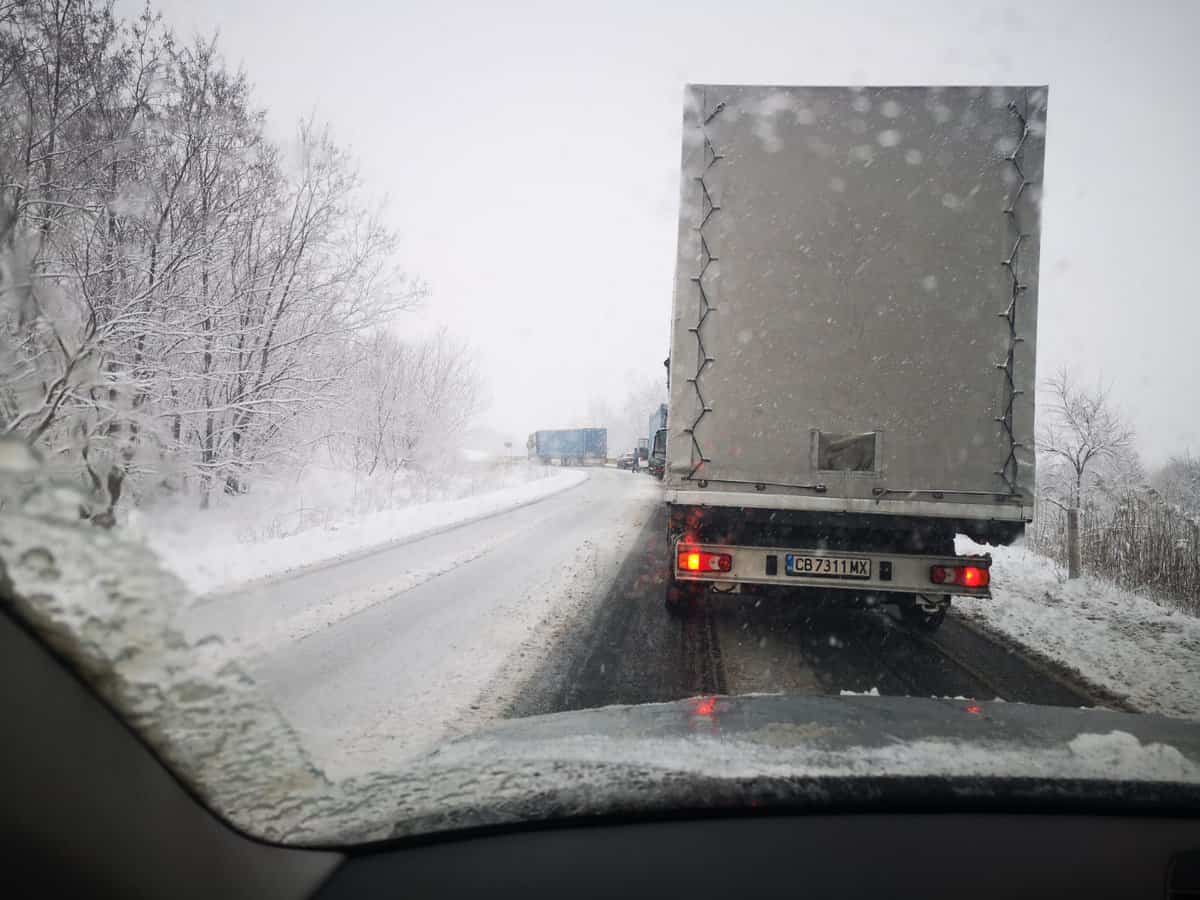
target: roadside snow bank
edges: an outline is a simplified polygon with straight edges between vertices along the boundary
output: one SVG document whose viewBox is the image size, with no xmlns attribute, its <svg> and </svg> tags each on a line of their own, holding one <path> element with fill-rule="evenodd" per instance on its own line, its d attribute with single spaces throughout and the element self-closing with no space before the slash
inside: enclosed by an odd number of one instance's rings
<svg viewBox="0 0 1200 900">
<path fill-rule="evenodd" d="M 1052 561 L 1021 546 L 995 547 L 980 546 L 961 536 L 957 540 L 958 553 L 992 553 L 992 599 L 954 598 L 959 614 L 1075 670 L 1094 683 L 1124 697 L 1138 710 L 1200 719 L 1200 621 L 1089 575 L 1068 583 L 1064 572 Z"/>
<path fill-rule="evenodd" d="M 503 476 L 495 488 L 458 499 L 424 502 L 362 514 L 352 509 L 341 510 L 297 531 L 263 539 L 262 532 L 248 529 L 236 502 L 226 508 L 185 517 L 168 513 L 142 517 L 130 526 L 142 535 L 168 568 L 185 581 L 196 595 L 227 591 L 247 583 L 419 537 L 531 503 L 580 484 L 588 477 L 584 471 L 557 471 L 529 468 Z"/>
</svg>

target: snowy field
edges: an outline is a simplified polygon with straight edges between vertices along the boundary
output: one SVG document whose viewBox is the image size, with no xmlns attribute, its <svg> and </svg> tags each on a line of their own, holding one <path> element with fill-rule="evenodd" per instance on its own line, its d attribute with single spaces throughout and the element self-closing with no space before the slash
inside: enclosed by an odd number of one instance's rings
<svg viewBox="0 0 1200 900">
<path fill-rule="evenodd" d="M 992 599 L 955 598 L 955 607 L 961 616 L 1080 673 L 1083 677 L 1125 699 L 1138 710 L 1200 719 L 1200 620 L 1088 575 L 1068 583 L 1064 571 L 1052 561 L 1023 547 L 983 547 L 959 536 L 957 549 L 961 553 L 992 553 Z"/>
<path fill-rule="evenodd" d="M 170 570 L 182 578 L 197 595 L 225 591 L 390 544 L 413 539 L 530 503 L 579 484 L 586 478 L 584 472 L 529 465 L 522 459 L 510 463 L 469 455 L 452 472 L 435 478 L 418 474 L 362 478 L 340 470 L 309 467 L 299 474 L 258 484 L 252 494 L 224 499 L 219 507 L 202 512 L 179 506 L 164 506 L 132 516 L 128 528 L 145 539 Z"/>
</svg>

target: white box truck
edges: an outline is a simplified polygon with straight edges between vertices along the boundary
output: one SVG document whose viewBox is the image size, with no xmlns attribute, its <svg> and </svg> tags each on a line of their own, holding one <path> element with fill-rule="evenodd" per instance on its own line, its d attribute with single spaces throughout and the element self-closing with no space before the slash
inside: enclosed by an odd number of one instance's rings
<svg viewBox="0 0 1200 900">
<path fill-rule="evenodd" d="M 682 610 L 702 592 L 768 585 L 822 592 L 848 601 L 891 602 L 917 627 L 937 628 L 954 595 L 989 596 L 990 557 L 955 555 L 955 534 L 994 544 L 1011 544 L 1032 517 L 1035 479 L 1033 442 L 1040 213 L 1047 96 L 1046 87 L 799 87 L 696 85 L 685 89 L 681 199 L 669 374 L 669 410 L 665 485 L 672 553 L 667 608 Z"/>
</svg>

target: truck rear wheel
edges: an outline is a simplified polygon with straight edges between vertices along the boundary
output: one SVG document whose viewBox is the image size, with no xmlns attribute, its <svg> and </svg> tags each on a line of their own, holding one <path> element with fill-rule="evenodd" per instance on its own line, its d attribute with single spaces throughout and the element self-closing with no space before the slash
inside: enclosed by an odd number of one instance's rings
<svg viewBox="0 0 1200 900">
<path fill-rule="evenodd" d="M 673 616 L 685 616 L 698 604 L 707 592 L 708 585 L 704 583 L 676 581 L 669 577 L 665 592 L 665 605 L 668 613 Z"/>
<path fill-rule="evenodd" d="M 917 595 L 898 605 L 902 621 L 915 630 L 927 633 L 936 632 L 946 619 L 951 603 L 950 597 L 946 595 L 935 596 Z"/>
</svg>

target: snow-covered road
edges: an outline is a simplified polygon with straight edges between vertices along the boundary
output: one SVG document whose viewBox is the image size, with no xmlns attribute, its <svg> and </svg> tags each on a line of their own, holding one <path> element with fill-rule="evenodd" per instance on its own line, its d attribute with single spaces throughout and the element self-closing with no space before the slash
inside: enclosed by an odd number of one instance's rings
<svg viewBox="0 0 1200 900">
<path fill-rule="evenodd" d="M 784 692 L 837 694 L 844 690 L 918 696 L 957 696 L 1071 706 L 1105 705 L 1107 699 L 1067 671 L 1047 668 L 1009 640 L 969 627 L 974 608 L 967 607 L 932 638 L 908 632 L 882 611 L 819 608 L 789 595 L 710 596 L 683 620 L 669 616 L 661 603 L 670 561 L 661 485 L 647 476 L 594 468 L 579 485 L 535 502 L 399 545 L 306 569 L 292 577 L 202 599 L 186 611 L 181 624 L 192 640 L 216 633 L 296 730 L 313 760 L 333 778 L 375 771 L 500 718 L 621 703 L 640 703 L 714 693 Z M 1004 572 L 1009 594 L 1023 569 Z"/>
<path fill-rule="evenodd" d="M 497 717 L 510 689 L 538 664 L 555 631 L 573 612 L 604 593 L 661 495 L 659 483 L 645 476 L 597 468 L 580 485 L 530 505 L 396 547 L 308 571 L 298 577 L 207 600 L 189 612 L 182 625 L 192 638 L 215 633 L 236 641 L 235 652 L 248 663 L 257 681 L 301 734 L 304 743 L 332 776 L 349 775 L 376 767 L 381 754 L 393 759 L 426 749 L 444 736 Z"/>
</svg>

